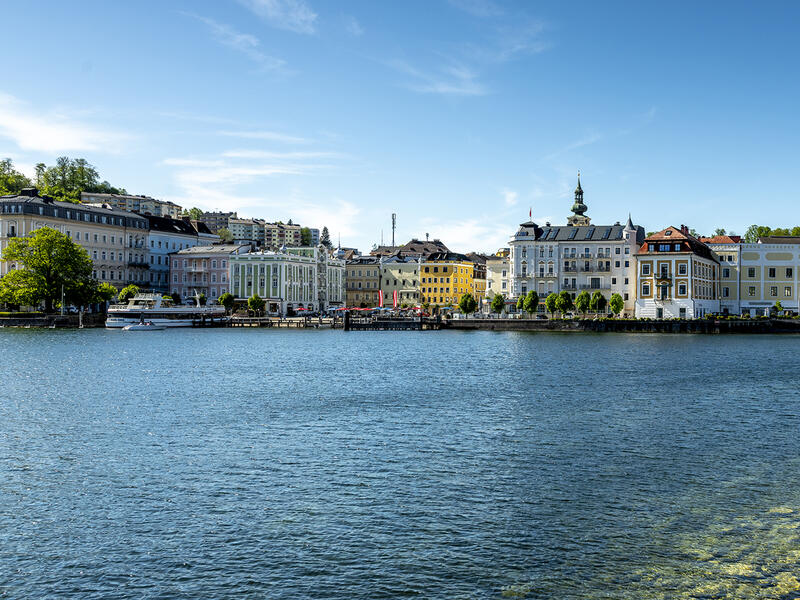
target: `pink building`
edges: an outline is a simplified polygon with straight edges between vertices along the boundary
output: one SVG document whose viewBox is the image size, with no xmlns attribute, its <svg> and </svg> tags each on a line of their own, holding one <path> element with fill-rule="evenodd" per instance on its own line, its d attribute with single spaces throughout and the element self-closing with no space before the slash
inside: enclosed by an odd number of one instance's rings
<svg viewBox="0 0 800 600">
<path fill-rule="evenodd" d="M 215 302 L 218 297 L 225 293 L 230 291 L 229 270 L 229 256 L 245 253 L 250 249 L 250 245 L 230 244 L 201 246 L 192 247 L 170 254 L 170 292 L 179 294 L 183 300 L 193 297 L 197 294 L 204 294 L 210 303 Z"/>
</svg>

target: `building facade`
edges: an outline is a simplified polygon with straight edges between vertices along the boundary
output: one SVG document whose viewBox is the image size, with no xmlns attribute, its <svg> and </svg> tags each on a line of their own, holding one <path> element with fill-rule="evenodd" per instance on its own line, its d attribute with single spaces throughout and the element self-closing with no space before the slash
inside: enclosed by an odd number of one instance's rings
<svg viewBox="0 0 800 600">
<path fill-rule="evenodd" d="M 243 254 L 250 249 L 249 245 L 222 244 L 218 245 L 200 245 L 181 250 L 170 255 L 170 290 L 172 294 L 178 294 L 184 300 L 191 298 L 199 294 L 204 294 L 209 302 L 215 302 L 222 294 L 230 292 L 229 263 L 231 256 Z"/>
<path fill-rule="evenodd" d="M 99 281 L 112 284 L 119 289 L 130 283 L 145 285 L 149 261 L 147 243 L 149 231 L 147 218 L 134 213 L 106 206 L 93 206 L 56 201 L 39 195 L 35 188 L 27 188 L 18 195 L 0 197 L 0 253 L 4 250 L 12 238 L 22 236 L 42 227 L 50 227 L 65 234 L 86 250 L 93 262 L 93 277 Z M 0 277 L 16 265 L 0 261 Z"/>
<path fill-rule="evenodd" d="M 505 297 L 509 296 L 508 278 L 509 268 L 509 260 L 507 256 L 502 256 L 495 255 L 486 258 L 486 288 L 485 297 L 490 301 L 499 293 Z"/>
<path fill-rule="evenodd" d="M 369 308 L 378 306 L 380 297 L 380 269 L 379 258 L 372 256 L 356 256 L 346 261 L 346 306 L 351 307 Z"/>
<path fill-rule="evenodd" d="M 302 240 L 301 225 L 292 225 L 280 223 L 264 223 L 264 243 L 266 247 L 276 250 L 284 246 L 291 247 L 298 247 L 302 246 Z M 316 247 L 312 240 L 312 247 Z"/>
<path fill-rule="evenodd" d="M 426 303 L 432 306 L 453 306 L 457 304 L 463 294 L 474 293 L 474 263 L 465 255 L 452 252 L 435 252 L 422 260 L 420 278 L 420 294 L 422 303 Z"/>
<path fill-rule="evenodd" d="M 204 212 L 200 220 L 205 223 L 211 233 L 215 233 L 223 228 L 229 228 L 229 219 L 237 219 L 237 212 L 221 212 L 218 211 L 214 212 Z"/>
<path fill-rule="evenodd" d="M 149 260 L 147 277 L 150 288 L 156 292 L 167 293 L 171 290 L 170 267 L 170 254 L 200 245 L 209 245 L 219 238 L 208 233 L 201 234 L 189 218 L 177 219 L 150 216 L 146 216 L 149 225 L 148 248 Z M 208 232 L 204 224 L 201 229 Z"/>
<path fill-rule="evenodd" d="M 683 224 L 680 228 L 670 227 L 647 237 L 635 257 L 637 284 L 636 317 L 661 319 L 676 318 L 701 318 L 708 314 L 720 312 L 719 287 L 719 259 L 710 248 L 689 234 L 688 229 Z"/>
<path fill-rule="evenodd" d="M 170 217 L 176 219 L 180 218 L 182 211 L 181 207 L 169 201 L 158 200 L 147 196 L 81 192 L 81 202 L 87 204 L 105 204 L 118 209 L 130 212 L 135 212 L 144 215 L 150 215 L 164 217 Z"/>
<path fill-rule="evenodd" d="M 379 283 L 383 297 L 383 307 L 395 307 L 395 297 L 397 307 L 408 306 L 420 306 L 420 288 L 419 283 L 420 279 L 421 259 L 395 255 L 380 258 L 380 276 Z"/>
<path fill-rule="evenodd" d="M 583 200 L 583 192 L 579 179 L 571 214 L 565 226 L 553 226 L 547 222 L 543 228 L 532 221 L 523 223 L 509 243 L 509 295 L 513 301 L 534 289 L 542 302 L 550 294 L 566 291 L 574 297 L 582 291 L 593 293 L 599 290 L 608 301 L 613 293 L 618 293 L 624 300 L 623 316 L 633 316 L 636 306 L 636 290 L 634 256 L 644 240 L 645 232 L 641 226 L 635 226 L 630 217 L 624 226 L 618 222 L 612 225 L 594 225 L 586 214 L 587 208 Z"/>
<path fill-rule="evenodd" d="M 260 248 L 264 246 L 265 240 L 265 221 L 258 219 L 248 219 L 230 218 L 228 221 L 228 228 L 232 235 L 234 244 L 250 244 Z"/>
</svg>

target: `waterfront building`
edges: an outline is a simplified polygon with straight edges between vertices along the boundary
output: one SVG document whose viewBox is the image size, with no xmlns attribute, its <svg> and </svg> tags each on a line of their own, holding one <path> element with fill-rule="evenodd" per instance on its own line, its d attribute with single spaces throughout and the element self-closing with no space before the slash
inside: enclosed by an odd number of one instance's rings
<svg viewBox="0 0 800 600">
<path fill-rule="evenodd" d="M 403 257 L 398 255 L 380 258 L 380 292 L 383 296 L 383 306 L 388 307 L 394 307 L 396 298 L 397 307 L 408 306 L 418 306 L 420 302 L 420 286 L 419 288 L 421 262 L 420 258 Z"/>
<path fill-rule="evenodd" d="M 420 292 L 422 302 L 435 306 L 441 306 L 456 305 L 464 293 L 474 293 L 474 264 L 466 255 L 452 252 L 435 252 L 422 259 L 420 278 Z"/>
<path fill-rule="evenodd" d="M 149 262 L 147 244 L 149 230 L 147 217 L 106 205 L 96 206 L 55 201 L 45 196 L 40 196 L 36 188 L 25 188 L 18 195 L 0 196 L 0 253 L 12 238 L 25 235 L 44 226 L 50 227 L 67 235 L 86 250 L 93 263 L 93 277 L 101 282 L 106 282 L 120 288 L 130 283 L 145 285 Z M 16 265 L 0 262 L 0 277 Z"/>
<path fill-rule="evenodd" d="M 266 247 L 276 250 L 283 246 L 292 247 L 298 247 L 302 246 L 302 234 L 300 225 L 277 223 L 266 223 L 264 226 L 263 240 Z"/>
<path fill-rule="evenodd" d="M 237 212 L 224 212 L 216 211 L 214 212 L 204 212 L 200 220 L 205 223 L 211 233 L 215 233 L 223 228 L 229 228 L 228 222 L 230 218 L 237 219 Z"/>
<path fill-rule="evenodd" d="M 487 257 L 482 254 L 472 252 L 465 255 L 470 259 L 474 266 L 473 277 L 473 289 L 472 293 L 478 305 L 478 310 L 482 309 L 485 298 L 487 286 Z"/>
<path fill-rule="evenodd" d="M 487 257 L 486 262 L 486 286 L 485 297 L 490 301 L 495 295 L 500 294 L 507 298 L 509 294 L 508 280 L 509 266 L 509 261 L 508 256 L 495 255 Z"/>
<path fill-rule="evenodd" d="M 104 204 L 125 211 L 138 213 L 144 215 L 150 215 L 177 219 L 181 217 L 182 208 L 173 202 L 161 200 L 146 196 L 140 195 L 112 194 L 104 193 L 81 192 L 81 203 L 99 205 Z"/>
<path fill-rule="evenodd" d="M 316 247 L 320 245 L 320 230 L 317 228 L 309 228 L 311 236 L 310 244 L 312 247 Z"/>
<path fill-rule="evenodd" d="M 170 266 L 169 273 L 170 289 L 172 294 L 179 294 L 182 299 L 186 300 L 198 294 L 205 294 L 209 302 L 213 303 L 223 294 L 230 291 L 229 268 L 230 256 L 243 254 L 249 250 L 251 246 L 244 244 L 219 244 L 217 245 L 199 245 L 181 250 L 170 255 Z"/>
<path fill-rule="evenodd" d="M 723 314 L 748 314 L 752 316 L 767 316 L 779 300 L 784 310 L 796 313 L 800 311 L 798 299 L 798 269 L 800 265 L 800 238 L 789 236 L 773 236 L 760 238 L 757 243 L 743 243 L 740 238 L 727 236 L 702 239 L 716 254 L 720 260 L 719 291 L 720 309 Z"/>
<path fill-rule="evenodd" d="M 571 215 L 564 226 L 555 226 L 547 223 L 542 227 L 530 220 L 522 224 L 509 243 L 509 296 L 513 301 L 535 289 L 542 302 L 550 294 L 566 291 L 574 297 L 584 290 L 592 294 L 599 290 L 609 301 L 612 294 L 617 293 L 625 300 L 622 316 L 633 316 L 636 305 L 636 288 L 633 258 L 645 238 L 644 228 L 634 225 L 629 215 L 626 224 L 594 225 L 586 214 L 587 210 L 579 177 Z M 542 303 L 538 310 L 545 310 Z"/>
<path fill-rule="evenodd" d="M 322 248 L 284 248 L 277 252 L 269 251 L 252 252 L 229 256 L 231 292 L 237 299 L 245 301 L 255 293 L 265 300 L 268 314 L 285 316 L 294 313 L 300 309 L 312 311 L 323 311 L 343 306 L 345 298 L 345 262 L 331 257 Z"/>
<path fill-rule="evenodd" d="M 380 295 L 380 284 L 381 280 L 379 258 L 372 256 L 355 256 L 346 260 L 346 306 L 351 307 L 359 307 L 366 308 L 378 306 Z"/>
<path fill-rule="evenodd" d="M 717 256 L 707 245 L 690 235 L 687 227 L 683 225 L 679 228 L 669 227 L 646 238 L 635 256 L 637 294 L 635 316 L 639 318 L 684 318 L 688 319 L 697 318 L 720 311 L 719 288 L 719 274 L 720 262 Z"/>
<path fill-rule="evenodd" d="M 146 266 L 149 272 L 147 276 L 149 287 L 155 291 L 165 293 L 170 291 L 170 265 L 169 254 L 200 245 L 208 246 L 219 240 L 218 236 L 212 234 L 203 223 L 191 220 L 187 217 L 178 219 L 150 216 L 146 216 L 149 226 L 148 247 L 149 261 Z"/>
<path fill-rule="evenodd" d="M 233 237 L 233 242 L 239 244 L 251 244 L 257 247 L 263 247 L 265 243 L 265 222 L 260 219 L 250 219 L 230 218 L 228 221 L 228 227 Z"/>
</svg>

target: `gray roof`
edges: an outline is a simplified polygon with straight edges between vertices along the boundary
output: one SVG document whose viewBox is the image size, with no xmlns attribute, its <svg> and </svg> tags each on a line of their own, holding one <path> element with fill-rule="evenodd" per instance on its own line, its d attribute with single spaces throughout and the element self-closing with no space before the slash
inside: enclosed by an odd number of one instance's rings
<svg viewBox="0 0 800 600">
<path fill-rule="evenodd" d="M 101 215 L 111 215 L 139 222 L 146 221 L 146 217 L 125 210 L 114 208 L 109 205 L 97 205 L 67 202 L 63 201 L 55 200 L 46 195 L 39 195 L 37 188 L 26 188 L 16 195 L 8 195 L 0 196 L 0 202 L 5 202 L 22 203 L 26 206 L 32 207 L 37 206 L 41 206 L 74 211 L 78 211 Z M 59 215 L 57 218 L 64 218 Z M 50 216 L 55 216 L 45 212 Z"/>
<path fill-rule="evenodd" d="M 559 226 L 546 226 L 542 228 L 531 221 L 520 224 L 520 229 L 516 232 L 516 237 L 530 236 L 534 241 L 565 241 L 579 243 L 583 241 L 611 241 L 624 239 L 625 226 L 619 224 L 607 225 L 573 226 L 569 225 Z M 636 233 L 637 243 L 641 244 L 645 238 L 645 229 L 640 226 L 634 226 Z"/>
<path fill-rule="evenodd" d="M 175 253 L 183 255 L 190 254 L 229 254 L 237 251 L 243 248 L 249 248 L 249 244 L 219 244 L 217 245 L 201 245 L 181 250 Z"/>
<path fill-rule="evenodd" d="M 351 265 L 377 265 L 379 262 L 379 257 L 375 256 L 354 256 L 346 261 L 346 264 Z"/>
</svg>

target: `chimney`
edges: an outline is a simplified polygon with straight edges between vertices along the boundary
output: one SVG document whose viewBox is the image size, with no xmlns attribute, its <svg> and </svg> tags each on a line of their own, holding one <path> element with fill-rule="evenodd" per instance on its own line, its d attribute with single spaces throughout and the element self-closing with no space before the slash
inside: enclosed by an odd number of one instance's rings
<svg viewBox="0 0 800 600">
<path fill-rule="evenodd" d="M 38 197 L 39 193 L 38 194 L 38 189 L 34 187 L 27 187 L 29 188 L 24 188 L 20 191 L 18 195 L 20 196 L 33 197 Z"/>
<path fill-rule="evenodd" d="M 688 227 L 686 225 L 682 224 L 681 224 L 680 228 L 680 232 L 685 235 L 688 235 L 689 233 Z"/>
</svg>

